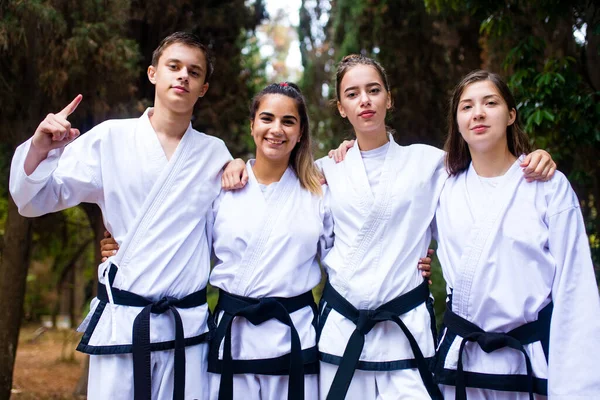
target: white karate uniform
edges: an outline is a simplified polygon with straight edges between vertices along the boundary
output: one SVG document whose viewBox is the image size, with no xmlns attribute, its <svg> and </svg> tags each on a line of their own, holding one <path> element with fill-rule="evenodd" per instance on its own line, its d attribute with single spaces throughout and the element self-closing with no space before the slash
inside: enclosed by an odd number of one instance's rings
<svg viewBox="0 0 600 400">
<path fill-rule="evenodd" d="M 323 186 L 324 196 L 314 195 L 302 187 L 292 168 L 288 167 L 278 183 L 273 183 L 267 188 L 271 190 L 267 200 L 252 170 L 253 161 L 247 162 L 248 182 L 242 190 L 223 192 L 215 202 L 213 209 L 214 224 L 212 233 L 213 247 L 216 263 L 210 278 L 210 284 L 234 295 L 254 298 L 275 297 L 294 297 L 312 290 L 322 280 L 317 256 L 326 254 L 333 242 L 333 232 L 332 219 L 326 203 L 327 186 Z M 243 317 L 235 317 L 232 323 L 232 359 L 239 360 L 274 358 L 290 353 L 290 327 L 272 319 L 256 326 Z M 234 374 L 234 399 L 287 399 L 289 377 L 251 374 Z M 289 314 L 299 335 L 302 349 L 308 349 L 316 345 L 313 309 L 308 306 Z M 318 376 L 305 374 L 305 399 L 315 399 L 318 395 Z M 211 399 L 218 399 L 221 374 L 211 374 Z M 218 358 L 222 359 L 223 345 L 221 341 Z"/>
<path fill-rule="evenodd" d="M 549 399 L 600 399 L 600 377 L 596 366 L 600 358 L 600 304 L 586 234 L 578 200 L 564 175 L 558 171 L 549 182 L 527 183 L 523 178 L 518 159 L 507 173 L 491 185 L 479 178 L 472 166 L 467 171 L 449 179 L 444 188 L 436 216 L 439 244 L 437 252 L 449 290 L 452 294 L 452 311 L 488 332 L 507 332 L 538 318 L 538 313 L 552 300 L 553 308 L 550 330 L 548 362 L 539 341 L 524 346 L 531 360 L 534 376 L 548 380 Z M 464 370 L 489 374 L 526 374 L 525 359 L 521 352 L 505 348 L 487 354 L 475 343 L 467 343 L 463 356 Z M 435 375 L 456 371 L 461 337 L 444 331 Z M 529 399 L 529 394 L 466 388 L 469 399 Z M 454 400 L 454 386 L 442 386 L 445 398 Z"/>
<path fill-rule="evenodd" d="M 390 144 L 379 176 L 376 192 L 371 190 L 358 145 L 349 150 L 344 161 L 336 164 L 334 160 L 326 158 L 319 160 L 329 186 L 331 207 L 334 222 L 335 244 L 323 261 L 332 287 L 357 309 L 373 309 L 414 289 L 424 281 L 417 267 L 419 258 L 425 256 L 431 239 L 431 225 L 441 190 L 447 177 L 443 164 L 444 152 L 427 145 L 398 146 L 390 135 Z M 407 369 L 400 364 L 414 357 L 408 341 L 399 326 L 389 320 L 378 324 L 367 334 L 359 363 L 348 392 L 347 399 L 412 398 L 429 398 L 417 369 Z M 333 309 L 326 317 L 319 341 L 319 350 L 322 356 L 320 385 L 320 397 L 325 399 L 338 366 L 333 360 L 342 356 L 350 336 L 357 326 Z M 402 315 L 401 319 L 413 334 L 424 356 L 429 359 L 434 356 L 435 342 L 431 316 L 427 306 L 425 303 Z M 370 370 L 361 367 L 361 363 L 375 366 Z M 376 363 L 387 362 L 388 366 L 380 368 Z"/>
<path fill-rule="evenodd" d="M 107 284 L 106 272 L 111 263 L 119 267 L 113 287 L 132 292 L 155 301 L 165 296 L 180 298 L 204 288 L 208 280 L 210 256 L 206 230 L 206 216 L 220 189 L 220 170 L 232 158 L 222 141 L 194 130 L 190 124 L 171 158 L 167 159 L 149 119 L 150 108 L 140 119 L 110 120 L 97 126 L 64 148 L 52 151 L 29 177 L 24 173 L 24 161 L 30 146 L 30 140 L 21 145 L 13 158 L 10 181 L 10 191 L 22 215 L 32 217 L 68 208 L 83 202 L 95 203 L 101 208 L 105 225 L 120 245 L 119 253 L 98 267 L 98 276 L 100 283 Z M 88 316 L 80 328 L 87 331 L 77 349 L 90 354 L 119 354 L 132 343 L 132 323 L 142 308 L 100 303 L 94 299 Z M 131 364 L 131 354 L 112 356 L 92 357 L 90 376 L 90 398 L 132 399 Z M 186 372 L 186 398 L 203 398 L 206 394 L 206 348 L 187 352 Z M 207 331 L 208 306 L 179 309 L 186 338 L 198 337 Z M 174 323 L 171 311 L 158 315 L 152 314 L 150 338 L 153 343 L 174 340 Z M 109 378 L 95 374 L 104 360 L 112 365 L 120 365 Z M 166 376 L 153 376 L 154 393 L 161 391 L 156 385 L 166 385 L 174 377 L 170 373 Z M 110 361 L 111 357 L 124 362 Z M 153 366 L 154 371 L 163 367 Z"/>
</svg>

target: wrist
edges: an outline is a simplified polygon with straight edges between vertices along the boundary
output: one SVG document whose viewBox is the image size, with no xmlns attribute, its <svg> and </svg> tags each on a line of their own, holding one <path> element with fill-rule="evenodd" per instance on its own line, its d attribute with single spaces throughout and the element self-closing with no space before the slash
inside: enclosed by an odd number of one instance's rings
<svg viewBox="0 0 600 400">
<path fill-rule="evenodd" d="M 30 157 L 41 162 L 43 160 L 48 156 L 50 149 L 46 149 L 42 148 L 41 149 L 39 145 L 36 145 L 35 140 L 32 140 L 30 146 L 28 154 L 28 158 Z"/>
</svg>

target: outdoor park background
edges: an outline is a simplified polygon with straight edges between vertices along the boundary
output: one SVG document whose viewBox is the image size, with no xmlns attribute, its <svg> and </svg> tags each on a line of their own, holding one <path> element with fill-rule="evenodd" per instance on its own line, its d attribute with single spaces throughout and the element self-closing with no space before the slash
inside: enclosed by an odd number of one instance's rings
<svg viewBox="0 0 600 400">
<path fill-rule="evenodd" d="M 80 92 L 85 99 L 70 120 L 84 132 L 105 119 L 138 116 L 152 103 L 153 91 L 145 73 L 153 49 L 163 37 L 176 30 L 191 30 L 213 49 L 217 60 L 208 95 L 197 103 L 194 128 L 224 139 L 233 155 L 246 159 L 253 152 L 246 110 L 252 95 L 268 82 L 294 80 L 300 84 L 308 101 L 317 158 L 352 135 L 350 127 L 337 114 L 330 101 L 333 96 L 335 65 L 343 55 L 359 52 L 380 60 L 390 76 L 394 106 L 388 121 L 401 144 L 424 143 L 441 146 L 446 130 L 445 117 L 449 92 L 464 74 L 476 68 L 485 68 L 506 75 L 519 103 L 521 118 L 536 147 L 549 150 L 579 196 L 597 272 L 600 264 L 600 102 L 599 44 L 600 40 L 600 8 L 596 2 L 585 0 L 473 1 L 447 0 L 310 0 L 284 1 L 262 0 L 147 0 L 0 0 L 0 275 L 0 399 L 18 399 L 71 399 L 85 387 L 85 356 L 73 353 L 78 337 L 71 328 L 79 323 L 93 294 L 99 242 L 104 229 L 98 208 L 89 204 L 36 219 L 22 219 L 8 193 L 8 177 L 11 157 L 16 146 L 28 138 L 46 114 L 59 110 Z M 439 267 L 435 267 L 433 288 L 439 316 L 443 313 L 444 285 Z M 37 330 L 43 323 L 67 329 Z"/>
</svg>

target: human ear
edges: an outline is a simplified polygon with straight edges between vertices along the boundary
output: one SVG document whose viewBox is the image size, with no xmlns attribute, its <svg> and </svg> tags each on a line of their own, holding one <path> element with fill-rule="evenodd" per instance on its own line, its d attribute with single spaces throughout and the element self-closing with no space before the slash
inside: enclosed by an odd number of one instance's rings
<svg viewBox="0 0 600 400">
<path fill-rule="evenodd" d="M 516 111 L 513 107 L 510 111 L 509 109 L 509 118 L 507 126 L 509 126 L 513 124 L 515 122 L 516 118 Z"/>
<path fill-rule="evenodd" d="M 205 83 L 203 86 L 201 91 L 199 97 L 203 97 L 205 95 L 209 88 L 209 83 Z"/>
<path fill-rule="evenodd" d="M 340 114 L 342 118 L 346 118 L 346 113 L 344 111 L 343 106 L 342 106 L 340 101 L 337 101 L 337 106 L 339 113 Z"/>
<path fill-rule="evenodd" d="M 391 109 L 392 105 L 392 101 L 391 96 L 388 91 L 387 98 L 386 109 Z"/>
<path fill-rule="evenodd" d="M 150 65 L 147 70 L 147 75 L 149 80 L 152 84 L 156 84 L 156 79 L 155 75 L 156 73 L 156 69 L 154 66 Z"/>
</svg>

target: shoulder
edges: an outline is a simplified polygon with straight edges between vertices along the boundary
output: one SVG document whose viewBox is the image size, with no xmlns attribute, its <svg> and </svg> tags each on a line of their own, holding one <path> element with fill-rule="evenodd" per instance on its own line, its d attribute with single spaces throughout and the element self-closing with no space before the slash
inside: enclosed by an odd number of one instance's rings
<svg viewBox="0 0 600 400">
<path fill-rule="evenodd" d="M 202 132 L 192 129 L 191 132 L 196 140 L 202 143 L 205 148 L 209 148 L 211 151 L 216 152 L 220 155 L 227 155 L 230 159 L 231 156 L 224 141 L 218 137 L 212 136 Z"/>
<path fill-rule="evenodd" d="M 318 169 L 323 170 L 325 169 L 323 168 L 330 168 L 336 164 L 334 159 L 329 157 L 330 156 L 325 155 L 325 156 L 316 160 L 315 163 Z"/>
<path fill-rule="evenodd" d="M 123 136 L 129 132 L 134 132 L 139 119 L 140 118 L 132 118 L 130 119 L 113 119 L 104 121 L 93 127 L 69 144 L 67 148 L 72 147 L 70 148 L 96 147 L 100 146 L 102 142 L 111 142 L 115 139 L 122 140 Z"/>
<path fill-rule="evenodd" d="M 552 179 L 546 182 L 537 182 L 537 185 L 542 186 L 548 207 L 549 216 L 555 215 L 572 208 L 579 208 L 579 200 L 566 176 L 561 171 L 556 171 Z"/>
<path fill-rule="evenodd" d="M 445 153 L 444 151 L 436 147 L 424 144 L 413 144 L 408 146 L 399 146 L 402 150 L 412 156 L 419 157 L 427 157 L 434 162 L 438 163 L 444 159 Z"/>
</svg>

